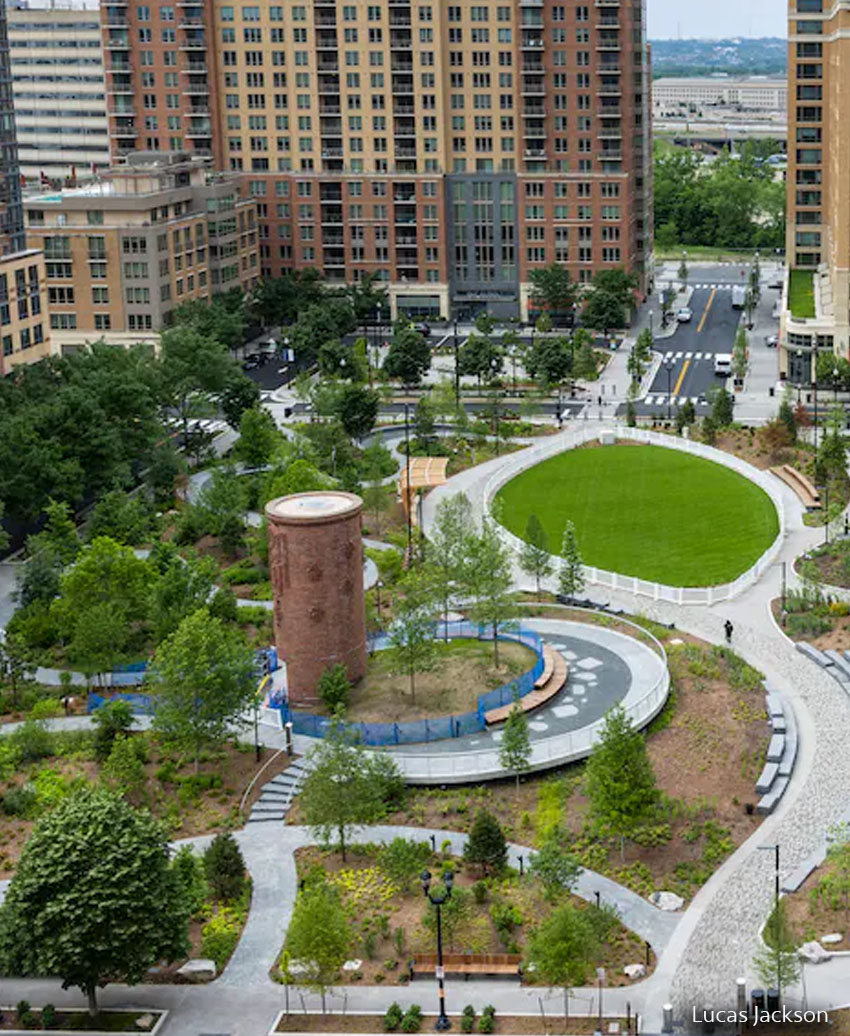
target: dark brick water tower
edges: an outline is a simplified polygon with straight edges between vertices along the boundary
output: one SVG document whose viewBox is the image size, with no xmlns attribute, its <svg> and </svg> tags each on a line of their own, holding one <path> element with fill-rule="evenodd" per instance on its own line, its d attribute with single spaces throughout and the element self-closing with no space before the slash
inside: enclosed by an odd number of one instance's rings
<svg viewBox="0 0 850 1036">
<path fill-rule="evenodd" d="M 366 637 L 361 518 L 362 500 L 354 494 L 332 491 L 299 493 L 273 500 L 266 505 L 270 573 L 273 592 L 275 641 L 280 658 L 286 661 L 289 699 L 294 706 L 312 704 L 317 700 L 317 682 L 326 667 L 344 663 L 351 681 L 362 679 L 366 670 Z"/>
</svg>

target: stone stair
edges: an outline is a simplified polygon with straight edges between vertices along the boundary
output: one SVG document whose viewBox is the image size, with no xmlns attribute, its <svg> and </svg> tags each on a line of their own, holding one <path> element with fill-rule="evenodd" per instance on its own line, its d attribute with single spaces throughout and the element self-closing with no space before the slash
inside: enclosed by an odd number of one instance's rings
<svg viewBox="0 0 850 1036">
<path fill-rule="evenodd" d="M 273 821 L 283 821 L 291 805 L 292 800 L 309 770 L 304 760 L 295 761 L 284 771 L 273 778 L 262 787 L 260 796 L 253 805 L 247 823 L 255 823 Z"/>
</svg>

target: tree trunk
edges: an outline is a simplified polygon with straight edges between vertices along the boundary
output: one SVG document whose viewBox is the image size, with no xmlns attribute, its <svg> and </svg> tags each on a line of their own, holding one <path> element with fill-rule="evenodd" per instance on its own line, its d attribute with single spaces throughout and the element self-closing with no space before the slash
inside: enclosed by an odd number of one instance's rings
<svg viewBox="0 0 850 1036">
<path fill-rule="evenodd" d="M 413 703 L 414 705 L 416 700 L 415 695 L 415 673 L 412 665 L 409 671 L 410 678 L 411 698 L 412 705 Z"/>
<path fill-rule="evenodd" d="M 96 1018 L 98 1013 L 96 985 L 97 984 L 93 983 L 84 989 L 88 1002 L 88 1013 L 91 1018 Z"/>
<path fill-rule="evenodd" d="M 498 622 L 493 622 L 494 662 L 495 666 L 498 670 L 500 664 L 499 653 L 498 628 Z"/>
<path fill-rule="evenodd" d="M 539 571 L 536 576 L 536 583 L 537 597 L 539 601 L 541 598 L 540 573 L 539 575 Z"/>
<path fill-rule="evenodd" d="M 342 861 L 346 863 L 346 854 L 345 831 L 344 826 L 340 825 L 338 828 L 339 839 Z"/>
</svg>

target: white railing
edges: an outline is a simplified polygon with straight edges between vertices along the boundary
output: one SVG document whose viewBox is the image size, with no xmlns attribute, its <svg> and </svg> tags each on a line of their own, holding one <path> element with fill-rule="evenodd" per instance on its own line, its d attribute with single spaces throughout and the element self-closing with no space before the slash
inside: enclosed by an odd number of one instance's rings
<svg viewBox="0 0 850 1036">
<path fill-rule="evenodd" d="M 497 749 L 491 748 L 466 752 L 398 753 L 393 754 L 408 784 L 457 783 L 478 779 L 482 780 L 504 775 Z M 585 727 L 531 742 L 530 771 L 540 771 L 583 759 L 589 756 L 605 724 L 604 716 Z M 662 644 L 646 629 L 618 616 L 616 621 L 632 626 L 642 635 L 650 639 L 662 663 L 659 676 L 640 698 L 624 707 L 626 715 L 635 729 L 643 729 L 661 710 L 667 700 L 670 688 L 670 678 L 666 652 Z M 644 645 L 647 651 L 652 650 L 648 645 Z"/>
<path fill-rule="evenodd" d="M 732 582 L 717 586 L 701 587 L 675 587 L 590 566 L 583 566 L 587 582 L 613 590 L 620 590 L 679 605 L 709 605 L 733 598 L 754 584 L 774 561 L 782 546 L 785 534 L 785 513 L 779 485 L 773 476 L 754 467 L 736 456 L 704 444 L 659 433 L 646 429 L 609 423 L 585 427 L 573 432 L 548 439 L 539 445 L 508 456 L 502 466 L 489 477 L 484 489 L 484 508 L 490 512 L 497 491 L 518 474 L 544 460 L 608 434 L 623 439 L 679 450 L 720 464 L 737 472 L 763 489 L 774 504 L 779 520 L 779 532 L 771 545 L 752 567 Z M 522 541 L 502 526 L 498 524 L 499 535 L 515 553 L 522 548 Z M 558 558 L 553 556 L 553 563 L 557 564 Z"/>
</svg>

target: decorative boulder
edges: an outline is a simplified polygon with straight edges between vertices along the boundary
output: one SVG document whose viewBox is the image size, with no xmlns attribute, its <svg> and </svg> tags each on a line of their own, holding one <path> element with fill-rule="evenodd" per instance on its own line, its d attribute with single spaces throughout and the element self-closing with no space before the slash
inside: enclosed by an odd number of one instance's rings
<svg viewBox="0 0 850 1036">
<path fill-rule="evenodd" d="M 183 978 L 193 982 L 206 982 L 215 979 L 217 972 L 216 964 L 213 960 L 209 959 L 198 958 L 189 960 L 177 970 L 177 974 Z"/>
<path fill-rule="evenodd" d="M 684 900 L 679 896 L 669 891 L 658 891 L 651 894 L 650 898 L 650 902 L 662 911 L 672 912 L 680 910 L 684 904 Z"/>
<path fill-rule="evenodd" d="M 646 968 L 644 964 L 640 963 L 636 963 L 634 964 L 626 965 L 623 970 L 624 974 L 629 978 L 633 980 L 645 977 L 646 973 Z"/>
<path fill-rule="evenodd" d="M 815 941 L 811 941 L 802 945 L 798 950 L 798 955 L 804 960 L 809 963 L 818 964 L 831 959 L 831 954 L 821 946 L 819 942 Z"/>
<path fill-rule="evenodd" d="M 819 941 L 822 945 L 834 945 L 842 942 L 844 937 L 842 933 L 831 933 L 821 937 Z"/>
</svg>

